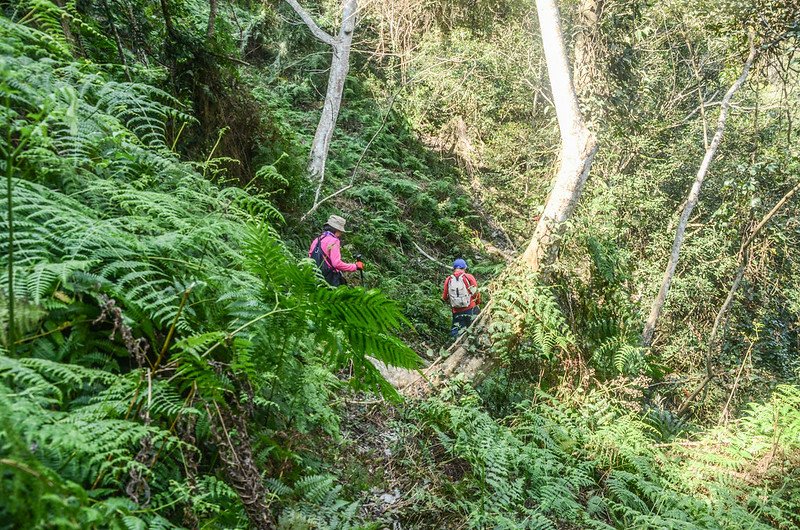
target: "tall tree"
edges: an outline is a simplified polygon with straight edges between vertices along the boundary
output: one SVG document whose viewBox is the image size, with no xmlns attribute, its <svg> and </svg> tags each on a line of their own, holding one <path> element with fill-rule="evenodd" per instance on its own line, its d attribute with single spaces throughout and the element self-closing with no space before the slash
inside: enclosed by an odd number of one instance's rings
<svg viewBox="0 0 800 530">
<path fill-rule="evenodd" d="M 334 37 L 320 28 L 305 9 L 295 0 L 285 0 L 292 7 L 316 38 L 332 47 L 332 57 L 325 100 L 323 108 L 313 141 L 308 166 L 308 170 L 312 180 L 317 180 L 317 187 L 313 204 L 317 205 L 324 180 L 325 166 L 331 141 L 342 102 L 343 89 L 349 68 L 349 59 L 353 35 L 355 29 L 358 0 L 343 0 L 341 25 L 338 36 Z"/>
<path fill-rule="evenodd" d="M 561 136 L 560 165 L 554 184 L 530 242 L 522 257 L 523 261 L 536 271 L 552 262 L 556 255 L 558 247 L 557 238 L 563 229 L 564 223 L 572 214 L 580 197 L 598 147 L 596 137 L 589 131 L 578 107 L 578 101 L 570 74 L 558 9 L 554 0 L 537 0 L 536 4 L 548 73 Z"/>
<path fill-rule="evenodd" d="M 549 196 L 532 238 L 520 261 L 531 270 L 537 271 L 553 262 L 558 250 L 558 237 L 563 230 L 564 222 L 569 219 L 576 206 L 587 178 L 598 146 L 596 137 L 590 132 L 579 110 L 565 47 L 558 9 L 554 0 L 537 0 L 537 9 L 548 73 L 562 141 L 560 153 L 561 163 Z M 460 343 L 461 339 L 451 346 L 452 353 L 440 365 L 427 369 L 426 375 L 432 383 L 440 382 L 456 373 L 471 378 L 484 374 L 491 363 L 486 363 L 483 358 L 468 355 L 469 347 Z M 432 386 L 408 371 L 385 371 L 385 376 L 401 389 L 406 396 L 429 392 Z M 486 328 L 491 312 L 487 306 L 472 326 L 481 329 Z"/>
<path fill-rule="evenodd" d="M 705 153 L 686 201 L 679 221 L 669 259 L 659 292 L 652 304 L 650 312 L 642 333 L 642 342 L 644 346 L 650 346 L 657 323 L 662 311 L 677 265 L 681 248 L 685 237 L 685 231 L 691 214 L 698 201 L 700 192 L 710 165 L 717 151 L 722 139 L 733 95 L 739 90 L 746 80 L 756 55 L 756 48 L 751 35 L 750 51 L 743 68 L 742 72 L 738 78 L 730 87 L 723 98 L 715 132 L 711 142 L 706 149 Z"/>
</svg>

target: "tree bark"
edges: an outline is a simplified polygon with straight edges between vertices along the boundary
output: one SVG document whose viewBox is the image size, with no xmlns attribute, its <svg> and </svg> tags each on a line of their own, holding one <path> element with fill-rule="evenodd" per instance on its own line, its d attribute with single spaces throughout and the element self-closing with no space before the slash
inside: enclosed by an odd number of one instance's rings
<svg viewBox="0 0 800 530">
<path fill-rule="evenodd" d="M 83 57 L 86 55 L 79 37 L 73 33 L 70 24 L 70 20 L 67 14 L 66 8 L 64 0 L 54 0 L 54 2 L 62 12 L 60 19 L 60 24 L 65 37 L 73 52 L 79 57 Z"/>
<path fill-rule="evenodd" d="M 555 258 L 558 248 L 558 237 L 563 230 L 564 223 L 572 214 L 580 197 L 598 147 L 596 137 L 589 131 L 578 108 L 578 102 L 570 74 L 558 10 L 554 0 L 536 0 L 537 8 L 549 78 L 561 136 L 560 166 L 551 192 L 530 242 L 522 257 L 523 262 L 535 271 L 550 264 Z"/>
<path fill-rule="evenodd" d="M 166 59 L 173 87 L 177 90 L 177 65 L 176 52 L 175 48 L 177 43 L 177 35 L 172 20 L 169 7 L 168 0 L 160 0 L 160 4 L 165 25 L 164 56 Z"/>
<path fill-rule="evenodd" d="M 252 527 L 257 530 L 274 530 L 276 526 L 267 497 L 268 492 L 263 482 L 262 475 L 256 464 L 247 428 L 246 414 L 239 405 L 238 400 L 233 398 L 230 406 L 220 406 L 214 402 L 204 405 L 207 411 L 212 438 L 217 446 L 221 462 L 229 484 L 239 497 Z"/>
<path fill-rule="evenodd" d="M 215 28 L 215 22 L 217 13 L 218 5 L 218 0 L 210 0 L 210 9 L 207 26 L 206 39 L 209 40 L 213 37 Z"/>
<path fill-rule="evenodd" d="M 324 104 L 312 144 L 308 166 L 309 177 L 317 183 L 314 200 L 314 205 L 318 202 L 324 180 L 326 163 L 331 141 L 335 128 L 341 106 L 344 86 L 349 69 L 349 59 L 353 35 L 355 29 L 358 0 L 344 0 L 342 14 L 342 20 L 338 36 L 334 38 L 322 30 L 296 0 L 286 0 L 308 27 L 314 36 L 332 47 L 332 58 Z"/>
<path fill-rule="evenodd" d="M 132 35 L 133 35 L 133 51 L 144 65 L 149 66 L 149 60 L 148 55 L 149 49 L 143 36 L 136 19 L 131 2 L 129 0 L 125 0 L 125 8 L 127 12 L 129 22 Z"/>
<path fill-rule="evenodd" d="M 331 141 L 340 110 L 344 86 L 349 69 L 349 59 L 353 35 L 355 27 L 355 17 L 357 9 L 357 0 L 345 0 L 342 17 L 342 22 L 339 35 L 334 46 L 326 96 L 321 117 L 314 137 L 308 169 L 311 177 L 318 180 L 314 202 L 318 201 L 324 180 L 325 168 Z"/>
<path fill-rule="evenodd" d="M 599 24 L 605 0 L 581 0 L 579 7 L 578 20 L 578 26 L 575 37 L 574 48 L 573 81 L 576 93 L 584 98 L 587 94 L 607 95 L 607 84 L 600 65 L 602 55 L 599 48 L 601 35 Z"/>
<path fill-rule="evenodd" d="M 667 267 L 665 271 L 659 292 L 653 303 L 642 333 L 642 343 L 645 347 L 650 345 L 670 287 L 678 262 L 681 248 L 684 240 L 686 228 L 691 214 L 698 201 L 701 189 L 711 162 L 716 154 L 723 135 L 732 97 L 744 83 L 748 75 L 756 55 L 756 48 L 751 37 L 750 52 L 739 77 L 728 90 L 723 99 L 715 133 L 710 144 L 706 150 L 705 155 L 697 173 L 680 218 Z"/>
</svg>

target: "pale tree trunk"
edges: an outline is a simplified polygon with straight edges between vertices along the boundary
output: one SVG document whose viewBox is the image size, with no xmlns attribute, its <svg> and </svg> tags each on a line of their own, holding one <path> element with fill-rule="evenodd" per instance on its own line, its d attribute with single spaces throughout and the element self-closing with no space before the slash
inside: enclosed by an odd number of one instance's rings
<svg viewBox="0 0 800 530">
<path fill-rule="evenodd" d="M 751 38 L 751 49 L 740 76 L 728 90 L 723 99 L 715 133 L 706 151 L 686 201 L 680 218 L 667 267 L 664 274 L 660 290 L 652 305 L 651 310 L 642 333 L 642 344 L 647 347 L 651 344 L 654 332 L 665 302 L 678 263 L 680 251 L 684 240 L 686 228 L 691 214 L 698 201 L 700 192 L 709 167 L 718 149 L 723 135 L 732 97 L 744 83 L 748 75 L 756 55 L 756 49 Z"/>
<path fill-rule="evenodd" d="M 314 199 L 314 205 L 318 202 L 324 180 L 326 163 L 331 141 L 341 106 L 344 86 L 349 69 L 349 59 L 352 41 L 355 28 L 358 5 L 358 0 L 344 0 L 343 5 L 341 26 L 338 36 L 334 38 L 319 27 L 296 0 L 286 0 L 309 28 L 316 38 L 332 47 L 332 57 L 325 100 L 312 145 L 308 167 L 308 171 L 312 180 L 317 181 L 317 186 Z"/>
<path fill-rule="evenodd" d="M 551 192 L 530 243 L 522 257 L 520 263 L 535 271 L 547 266 L 554 260 L 558 247 L 557 238 L 576 206 L 589 172 L 597 147 L 596 138 L 588 129 L 580 113 L 572 81 L 563 39 L 558 11 L 554 0 L 537 0 L 537 7 L 548 72 L 562 141 L 561 152 L 561 164 Z M 472 336 L 464 335 L 449 348 L 452 354 L 436 361 L 421 375 L 415 372 L 394 370 L 383 366 L 379 367 L 387 378 L 407 396 L 423 395 L 454 374 L 461 374 L 470 379 L 481 379 L 492 365 L 492 360 L 470 354 L 473 345 L 488 346 L 485 332 L 491 309 L 487 306 L 472 325 Z"/>
<path fill-rule="evenodd" d="M 558 249 L 558 237 L 563 229 L 564 223 L 572 214 L 577 204 L 590 170 L 597 147 L 597 140 L 587 127 L 578 108 L 578 102 L 571 78 L 561 27 L 558 10 L 554 0 L 536 0 L 537 8 L 549 78 L 561 136 L 560 166 L 551 192 L 530 242 L 521 259 L 534 271 L 553 262 Z"/>
</svg>

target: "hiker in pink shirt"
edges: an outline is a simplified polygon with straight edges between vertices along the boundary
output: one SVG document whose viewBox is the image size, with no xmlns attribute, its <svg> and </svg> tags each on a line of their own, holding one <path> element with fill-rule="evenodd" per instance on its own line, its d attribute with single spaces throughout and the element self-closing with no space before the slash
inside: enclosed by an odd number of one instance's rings
<svg viewBox="0 0 800 530">
<path fill-rule="evenodd" d="M 342 272 L 353 272 L 357 270 L 363 270 L 364 266 L 362 262 L 350 263 L 344 262 L 341 258 L 341 246 L 340 237 L 345 231 L 346 219 L 336 215 L 331 215 L 323 227 L 323 233 L 311 242 L 308 255 L 315 261 L 322 272 L 323 276 L 328 283 L 335 287 L 346 284 Z"/>
</svg>

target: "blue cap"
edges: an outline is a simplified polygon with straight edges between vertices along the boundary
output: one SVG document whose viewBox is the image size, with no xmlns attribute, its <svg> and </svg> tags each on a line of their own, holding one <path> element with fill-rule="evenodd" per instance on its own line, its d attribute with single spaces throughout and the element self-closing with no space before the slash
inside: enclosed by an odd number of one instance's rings
<svg viewBox="0 0 800 530">
<path fill-rule="evenodd" d="M 460 258 L 456 259 L 453 263 L 453 268 L 456 269 L 467 269 L 467 265 L 466 261 Z"/>
</svg>

